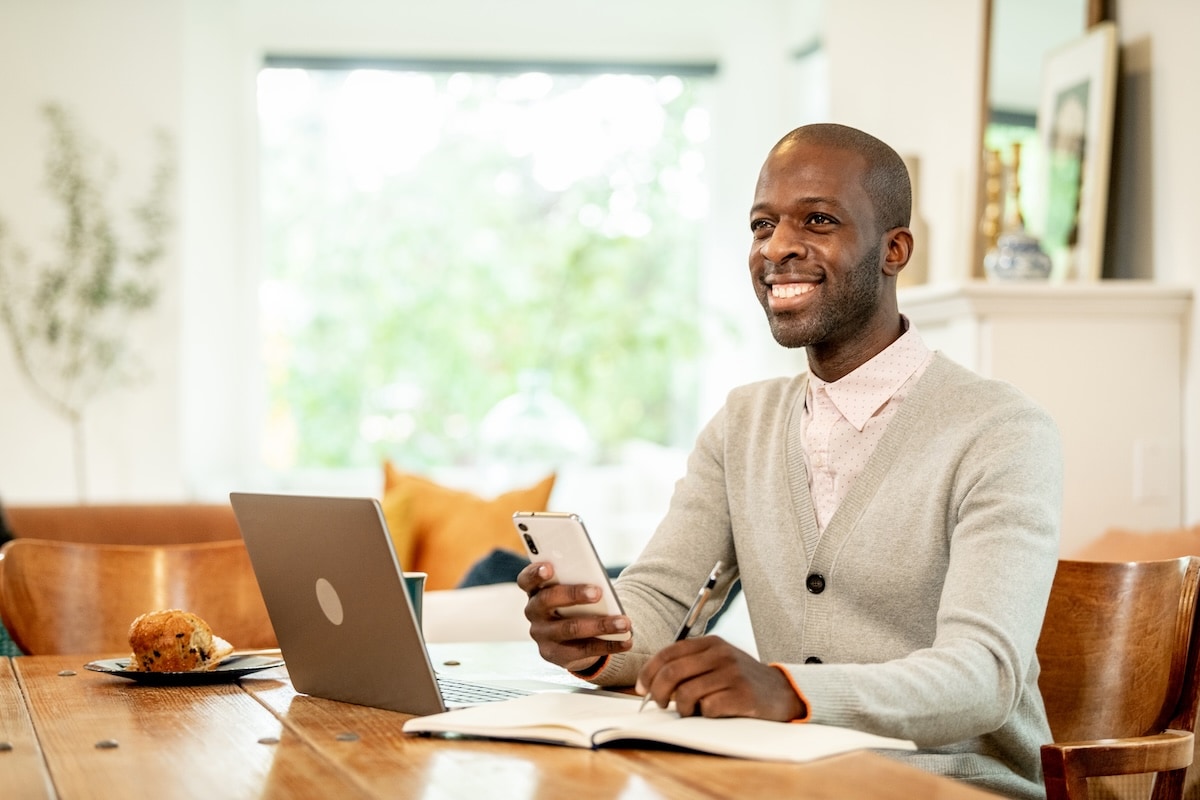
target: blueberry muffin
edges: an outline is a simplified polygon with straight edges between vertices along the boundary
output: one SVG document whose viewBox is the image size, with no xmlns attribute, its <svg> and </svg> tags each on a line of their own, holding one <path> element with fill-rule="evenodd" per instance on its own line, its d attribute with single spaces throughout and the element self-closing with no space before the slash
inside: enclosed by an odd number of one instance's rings
<svg viewBox="0 0 1200 800">
<path fill-rule="evenodd" d="M 129 670 L 152 672 L 183 672 L 211 670 L 233 650 L 230 643 L 214 635 L 209 625 L 197 615 L 177 608 L 146 613 L 134 620 L 129 630 L 129 640 L 132 652 Z"/>
</svg>

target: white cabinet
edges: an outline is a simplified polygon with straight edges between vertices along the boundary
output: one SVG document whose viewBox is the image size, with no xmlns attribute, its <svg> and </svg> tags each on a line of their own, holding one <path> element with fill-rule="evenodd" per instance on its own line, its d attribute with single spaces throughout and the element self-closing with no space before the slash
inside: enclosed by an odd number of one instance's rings
<svg viewBox="0 0 1200 800">
<path fill-rule="evenodd" d="M 982 281 L 956 285 L 901 288 L 900 306 L 930 346 L 985 376 L 1006 380 L 1021 388 L 1050 412 L 1060 426 L 1065 450 L 1065 493 L 1061 551 L 1066 556 L 1112 526 L 1146 530 L 1182 524 L 1184 345 L 1192 291 L 1137 281 L 1061 284 L 991 283 Z"/>
</svg>

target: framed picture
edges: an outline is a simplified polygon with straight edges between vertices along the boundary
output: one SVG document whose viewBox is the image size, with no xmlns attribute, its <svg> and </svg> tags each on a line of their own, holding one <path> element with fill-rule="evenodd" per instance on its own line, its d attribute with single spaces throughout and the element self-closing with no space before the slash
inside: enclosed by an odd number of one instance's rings
<svg viewBox="0 0 1200 800">
<path fill-rule="evenodd" d="M 1053 263 L 1052 280 L 1099 280 L 1102 270 L 1110 168 L 1116 79 L 1117 41 L 1115 23 L 1107 21 L 1094 25 L 1084 36 L 1048 54 L 1043 68 L 1041 97 L 1037 119 L 1039 162 L 1034 196 L 1025 204 L 1027 229 L 1037 237 Z"/>
</svg>

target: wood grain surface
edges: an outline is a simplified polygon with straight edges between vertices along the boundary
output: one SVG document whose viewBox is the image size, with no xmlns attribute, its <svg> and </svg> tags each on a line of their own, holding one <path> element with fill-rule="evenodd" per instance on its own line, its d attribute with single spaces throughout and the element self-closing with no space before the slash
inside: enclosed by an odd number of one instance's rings
<svg viewBox="0 0 1200 800">
<path fill-rule="evenodd" d="M 805 764 L 760 762 L 654 749 L 586 749 L 525 743 L 411 736 L 401 730 L 409 715 L 312 697 L 294 692 L 284 667 L 258 672 L 235 683 L 201 686 L 148 686 L 83 668 L 87 657 L 59 655 L 0 659 L 0 734 L 15 747 L 0 754 L 5 798 L 10 786 L 21 788 L 11 797 L 102 798 L 152 795 L 159 798 L 511 798 L 712 798 L 769 796 L 895 800 L 914 797 L 965 800 L 994 797 L 959 782 L 931 775 L 871 752 L 858 752 Z M 528 642 L 431 645 L 434 666 L 466 679 L 505 675 L 578 682 L 541 661 Z"/>
</svg>

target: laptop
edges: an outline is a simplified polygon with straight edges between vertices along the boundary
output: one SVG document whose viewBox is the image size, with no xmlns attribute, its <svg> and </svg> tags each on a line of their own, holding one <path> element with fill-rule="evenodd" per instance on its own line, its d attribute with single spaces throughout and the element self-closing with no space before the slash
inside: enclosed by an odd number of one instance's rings
<svg viewBox="0 0 1200 800">
<path fill-rule="evenodd" d="M 528 694 L 530 690 L 497 683 L 460 681 L 439 676 L 434 669 L 413 609 L 380 505 L 374 498 L 308 496 L 233 492 L 230 499 L 294 689 L 313 696 L 421 715 Z M 541 690 L 579 691 L 574 687 L 542 681 Z"/>
</svg>

